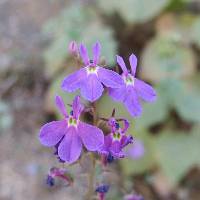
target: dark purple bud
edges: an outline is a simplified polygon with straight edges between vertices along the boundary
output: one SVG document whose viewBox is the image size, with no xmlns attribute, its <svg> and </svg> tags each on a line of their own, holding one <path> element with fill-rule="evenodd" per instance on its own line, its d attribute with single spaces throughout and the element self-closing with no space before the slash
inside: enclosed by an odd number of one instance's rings
<svg viewBox="0 0 200 200">
<path fill-rule="evenodd" d="M 103 184 L 99 186 L 98 186 L 95 191 L 95 192 L 100 193 L 107 193 L 109 191 L 109 187 L 111 187 L 107 184 Z"/>
<path fill-rule="evenodd" d="M 116 122 L 115 125 L 116 129 L 119 129 L 120 127 L 119 123 Z"/>
<path fill-rule="evenodd" d="M 114 160 L 114 158 L 110 152 L 107 157 L 107 161 L 108 163 L 112 163 Z"/>
<path fill-rule="evenodd" d="M 73 116 L 73 111 L 70 111 L 70 115 Z"/>
<path fill-rule="evenodd" d="M 51 187 L 55 185 L 55 179 L 50 175 L 48 175 L 46 180 L 46 184 Z"/>
</svg>

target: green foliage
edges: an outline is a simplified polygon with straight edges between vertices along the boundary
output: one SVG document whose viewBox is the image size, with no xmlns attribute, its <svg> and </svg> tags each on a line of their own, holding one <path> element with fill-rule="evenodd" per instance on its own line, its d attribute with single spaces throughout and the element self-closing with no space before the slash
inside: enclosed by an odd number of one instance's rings
<svg viewBox="0 0 200 200">
<path fill-rule="evenodd" d="M 170 35 L 158 36 L 153 39 L 153 40 L 148 43 L 143 53 L 142 58 L 142 68 L 141 75 L 145 78 L 154 82 L 163 80 L 169 78 L 174 78 L 178 79 L 182 78 L 189 77 L 194 74 L 195 68 L 195 59 L 193 53 L 190 48 L 184 45 L 178 35 L 174 34 L 168 34 Z"/>
<path fill-rule="evenodd" d="M 199 38 L 200 32 L 200 17 L 198 17 L 193 24 L 191 28 L 191 38 L 194 43 L 198 45 L 199 48 L 200 46 L 200 36 Z"/>
<path fill-rule="evenodd" d="M 1 101 L 0 101 L 0 130 L 3 131 L 4 131 L 12 126 L 13 120 L 13 118 L 8 105 L 5 102 Z"/>
<path fill-rule="evenodd" d="M 113 33 L 111 29 L 103 24 L 102 23 L 100 18 L 94 10 L 89 7 L 82 6 L 79 4 L 74 4 L 66 8 L 62 11 L 60 15 L 54 18 L 47 23 L 44 28 L 44 33 L 53 37 L 53 41 L 47 49 L 44 54 L 45 59 L 47 68 L 46 71 L 47 75 L 51 77 L 56 72 L 62 67 L 69 55 L 68 50 L 68 46 L 70 41 L 74 40 L 79 43 L 81 42 L 85 44 L 90 50 L 92 44 L 97 41 L 101 42 L 102 46 L 103 46 L 102 51 L 102 56 L 105 56 L 107 61 L 109 65 L 113 64 L 114 62 L 116 51 L 116 43 L 113 37 Z"/>
<path fill-rule="evenodd" d="M 101 9 L 107 14 L 112 14 L 115 12 L 119 13 L 122 17 L 125 20 L 129 23 L 134 23 L 143 22 L 147 21 L 161 13 L 164 8 L 168 5 L 169 1 L 170 0 L 125 0 L 121 1 L 115 0 L 98 0 L 98 4 Z"/>
<path fill-rule="evenodd" d="M 125 158 L 120 161 L 120 164 L 122 168 L 124 174 L 128 176 L 131 175 L 135 174 L 139 174 L 144 173 L 144 172 L 153 168 L 157 162 L 155 154 L 154 143 L 154 137 L 149 134 L 149 133 L 144 131 L 142 132 L 135 133 L 134 129 L 129 130 L 130 134 L 132 132 L 133 137 L 139 139 L 143 141 L 145 149 L 145 153 L 143 157 L 137 160 L 132 160 L 129 158 Z"/>
<path fill-rule="evenodd" d="M 200 150 L 200 135 L 199 128 L 195 128 L 192 132 L 187 134 L 176 132 L 172 130 L 167 131 L 163 133 L 156 139 L 155 146 L 156 150 L 157 158 L 159 161 L 160 166 L 165 175 L 168 177 L 172 184 L 177 184 L 184 176 L 188 171 L 189 169 L 195 165 L 200 164 L 200 156 L 199 158 Z"/>
</svg>

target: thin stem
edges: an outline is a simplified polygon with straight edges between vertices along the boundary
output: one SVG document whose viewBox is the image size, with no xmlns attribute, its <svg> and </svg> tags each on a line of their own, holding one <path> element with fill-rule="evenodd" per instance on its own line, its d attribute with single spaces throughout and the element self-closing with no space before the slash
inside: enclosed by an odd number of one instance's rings
<svg viewBox="0 0 200 200">
<path fill-rule="evenodd" d="M 93 195 L 94 191 L 94 184 L 95 170 L 95 166 L 96 162 L 95 157 L 93 153 L 91 153 L 90 156 L 92 164 L 92 168 L 89 174 L 89 178 L 88 176 L 89 179 L 88 190 L 85 196 L 85 200 L 92 200 Z M 97 114 L 96 103 L 94 103 L 96 102 L 92 103 L 93 111 L 93 125 L 96 126 L 98 122 L 98 118 Z"/>
</svg>

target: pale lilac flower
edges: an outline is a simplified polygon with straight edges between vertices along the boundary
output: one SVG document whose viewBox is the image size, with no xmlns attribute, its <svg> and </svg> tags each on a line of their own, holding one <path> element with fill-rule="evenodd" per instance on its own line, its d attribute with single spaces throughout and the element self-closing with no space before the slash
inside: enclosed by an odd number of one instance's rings
<svg viewBox="0 0 200 200">
<path fill-rule="evenodd" d="M 126 153 L 126 157 L 130 158 L 135 160 L 140 159 L 144 156 L 145 152 L 145 149 L 144 144 L 141 140 L 137 139 L 134 139 L 134 143 L 128 147 Z"/>
<path fill-rule="evenodd" d="M 51 147 L 52 146 L 56 146 L 59 142 L 58 149 L 58 155 L 60 159 L 69 163 L 75 162 L 80 156 L 82 149 L 82 143 L 88 151 L 98 151 L 103 144 L 104 140 L 103 132 L 98 128 L 94 126 L 85 123 L 79 120 L 80 115 L 84 108 L 80 101 L 80 97 L 76 96 L 73 101 L 72 110 L 69 116 L 66 110 L 63 100 L 58 96 L 56 96 L 56 104 L 58 108 L 62 114 L 64 118 L 63 120 L 55 121 L 46 124 L 41 128 L 39 136 L 40 141 L 43 145 Z"/>
<path fill-rule="evenodd" d="M 123 158 L 125 155 L 124 151 L 123 153 L 123 148 L 127 146 L 129 144 L 133 142 L 133 139 L 131 135 L 126 135 L 125 133 L 128 127 L 126 127 L 127 125 L 127 120 L 124 120 L 125 124 L 125 127 L 122 129 L 114 118 L 110 118 L 112 119 L 109 119 L 108 124 L 109 125 L 111 129 L 111 133 L 104 137 L 104 144 L 99 151 L 100 154 L 104 155 L 109 158 L 111 157 L 116 158 Z"/>
<path fill-rule="evenodd" d="M 135 55 L 133 54 L 129 57 L 129 61 L 131 66 L 131 71 L 130 73 L 126 67 L 126 66 L 122 57 L 118 56 L 117 57 L 117 61 L 123 72 L 121 76 L 122 76 L 123 80 L 123 83 L 120 88 L 110 88 L 109 90 L 109 94 L 112 98 L 113 100 L 118 101 L 124 103 L 125 106 L 131 115 L 134 117 L 141 115 L 142 109 L 141 105 L 140 104 L 140 98 L 145 101 L 150 102 L 151 102 L 155 101 L 156 97 L 156 93 L 154 89 L 148 84 L 136 78 L 135 77 L 137 63 L 137 59 Z"/>
<path fill-rule="evenodd" d="M 64 79 L 61 86 L 63 90 L 69 92 L 73 92 L 77 90 L 78 89 L 80 89 L 81 95 L 86 99 L 92 102 L 93 102 L 100 98 L 104 90 L 103 85 L 110 88 L 117 88 L 121 87 L 122 84 L 123 86 L 123 81 L 120 75 L 115 72 L 111 70 L 106 69 L 98 65 L 100 57 L 100 49 L 101 51 L 100 43 L 97 42 L 93 47 L 93 60 L 89 59 L 86 47 L 82 44 L 80 46 L 80 55 L 83 61 L 84 65 L 81 69 L 71 74 Z"/>
<path fill-rule="evenodd" d="M 124 198 L 124 200 L 144 200 L 143 196 L 135 194 L 129 194 L 131 195 L 126 195 Z"/>
</svg>

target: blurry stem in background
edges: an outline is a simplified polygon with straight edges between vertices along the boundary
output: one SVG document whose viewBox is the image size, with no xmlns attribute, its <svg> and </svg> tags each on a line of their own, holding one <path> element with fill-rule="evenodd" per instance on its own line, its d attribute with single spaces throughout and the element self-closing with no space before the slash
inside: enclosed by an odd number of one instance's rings
<svg viewBox="0 0 200 200">
<path fill-rule="evenodd" d="M 93 153 L 92 154 L 91 152 L 90 157 L 92 164 L 92 168 L 89 174 L 89 175 L 88 179 L 89 178 L 88 182 L 89 180 L 88 186 L 88 190 L 85 196 L 85 200 L 92 200 L 93 198 L 94 190 L 94 186 L 95 170 L 95 163 L 96 165 L 95 157 Z M 92 102 L 93 116 L 93 125 L 96 126 L 97 126 L 98 119 L 96 107 L 96 102 L 94 102 L 93 104 Z"/>
</svg>

